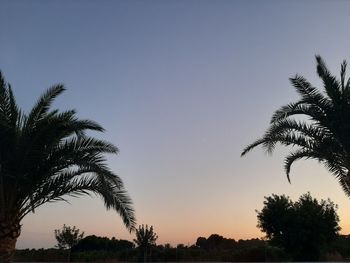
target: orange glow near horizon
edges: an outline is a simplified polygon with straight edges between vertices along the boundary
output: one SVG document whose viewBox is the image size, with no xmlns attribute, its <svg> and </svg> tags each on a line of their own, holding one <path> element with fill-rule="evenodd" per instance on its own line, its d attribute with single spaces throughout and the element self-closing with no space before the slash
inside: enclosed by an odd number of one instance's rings
<svg viewBox="0 0 350 263">
<path fill-rule="evenodd" d="M 340 218 L 341 234 L 350 234 L 349 228 L 350 216 L 348 212 L 350 208 L 350 201 L 343 193 L 335 180 L 315 162 L 303 162 L 295 166 L 292 181 L 292 185 L 285 184 L 286 179 L 278 175 L 274 184 L 269 187 L 261 185 L 265 188 L 270 188 L 270 190 L 263 190 L 264 193 L 253 194 L 248 191 L 228 192 L 223 188 L 218 196 L 213 196 L 205 203 L 198 202 L 189 206 L 178 199 L 171 200 L 167 199 L 160 200 L 156 203 L 148 203 L 148 207 L 144 206 L 138 206 L 138 199 L 134 198 L 138 217 L 138 223 L 153 225 L 155 231 L 159 237 L 156 243 L 161 244 L 169 243 L 173 245 L 181 244 L 190 245 L 194 244 L 199 236 L 207 237 L 212 234 L 218 234 L 227 238 L 240 239 L 261 238 L 265 236 L 256 226 L 257 222 L 255 209 L 260 210 L 263 205 L 263 196 L 269 193 L 285 194 L 290 196 L 295 201 L 301 194 L 310 190 L 313 197 L 325 199 L 329 198 L 334 202 L 339 205 L 338 214 Z M 24 222 L 23 231 L 18 244 L 18 248 L 26 248 L 30 242 L 33 247 L 42 247 L 43 239 L 49 248 L 54 246 L 53 229 L 61 227 L 63 223 L 70 225 L 75 225 L 88 235 L 114 237 L 133 241 L 134 235 L 127 232 L 119 219 L 113 211 L 107 212 L 98 198 L 83 198 L 81 199 L 71 199 L 71 206 L 64 203 L 52 204 L 37 210 L 36 214 L 30 215 Z M 298 178 L 297 174 L 309 168 L 309 177 Z M 31 232 L 27 229 L 40 229 L 52 229 L 52 232 Z M 70 214 L 63 221 L 57 214 Z M 312 186 L 312 184 L 318 177 L 318 184 Z M 273 161 L 273 158 L 266 158 L 267 162 Z M 284 186 L 281 192 L 275 190 Z M 262 196 L 256 202 L 256 195 Z M 171 203 L 171 209 L 165 210 Z M 23 243 L 22 240 L 30 240 Z M 226 197 L 227 203 L 223 201 Z"/>
</svg>

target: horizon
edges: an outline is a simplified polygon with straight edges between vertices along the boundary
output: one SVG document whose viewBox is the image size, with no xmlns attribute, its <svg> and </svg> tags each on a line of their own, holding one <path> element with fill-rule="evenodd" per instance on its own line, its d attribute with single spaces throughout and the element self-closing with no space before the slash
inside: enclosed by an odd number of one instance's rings
<svg viewBox="0 0 350 263">
<path fill-rule="evenodd" d="M 19 106 L 27 113 L 39 96 L 53 84 L 64 83 L 67 89 L 53 104 L 60 110 L 76 109 L 79 117 L 95 120 L 106 129 L 106 133 L 96 133 L 96 137 L 110 141 L 120 149 L 120 154 L 108 156 L 108 164 L 122 179 L 134 205 L 138 225 L 144 224 L 153 225 L 159 244 L 194 244 L 197 237 L 218 234 L 227 238 L 241 239 L 260 238 L 265 235 L 257 228 L 256 210 L 262 209 L 264 197 L 273 194 L 285 194 L 295 201 L 301 195 L 308 192 L 317 199 L 330 199 L 339 206 L 338 212 L 342 234 L 350 234 L 350 201 L 343 192 L 335 178 L 317 161 L 302 160 L 292 165 L 290 185 L 283 169 L 283 158 L 290 149 L 278 147 L 270 158 L 260 147 L 241 159 L 240 154 L 244 147 L 262 135 L 268 126 L 272 113 L 281 106 L 297 100 L 298 96 L 288 79 L 298 73 L 318 87 L 323 86 L 316 73 L 315 54 L 321 54 L 334 76 L 339 76 L 341 61 L 350 61 L 348 29 L 350 3 L 343 1 L 295 1 L 291 2 L 267 1 L 156 1 L 74 1 L 47 2 L 38 0 L 29 2 L 3 1 L 0 11 L 0 27 L 3 37 L 0 43 L 0 69 L 12 87 Z M 117 213 L 106 210 L 101 199 L 86 196 L 79 198 L 69 198 L 70 205 L 64 202 L 46 204 L 24 218 L 21 235 L 16 248 L 49 248 L 56 244 L 53 232 L 64 224 L 76 227 L 87 234 L 132 240 L 135 235 L 128 233 Z"/>
</svg>

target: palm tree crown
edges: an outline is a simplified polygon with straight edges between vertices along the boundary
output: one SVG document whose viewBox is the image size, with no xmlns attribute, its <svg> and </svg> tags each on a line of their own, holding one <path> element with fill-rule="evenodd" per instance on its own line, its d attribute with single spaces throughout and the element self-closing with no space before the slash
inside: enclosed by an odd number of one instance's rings
<svg viewBox="0 0 350 263">
<path fill-rule="evenodd" d="M 95 131 L 102 132 L 103 128 L 93 121 L 78 119 L 74 110 L 61 112 L 57 110 L 50 110 L 53 100 L 65 90 L 64 85 L 57 85 L 50 88 L 42 95 L 29 113 L 25 114 L 18 108 L 11 87 L 0 72 L 0 225 L 0 243 L 5 244 L 5 238 L 11 237 L 17 239 L 20 228 L 19 224 L 23 217 L 44 203 L 65 200 L 65 196 L 79 196 L 93 193 L 101 196 L 107 209 L 114 209 L 119 213 L 126 227 L 131 231 L 135 229 L 135 218 L 131 200 L 125 190 L 121 179 L 108 168 L 104 154 L 109 153 L 117 153 L 118 149 L 113 144 L 86 135 L 86 131 Z M 4 249 L 0 244 L 0 260 Z"/>
<path fill-rule="evenodd" d="M 304 77 L 297 75 L 290 79 L 291 82 L 300 96 L 298 101 L 284 106 L 277 110 L 272 116 L 270 126 L 262 137 L 246 147 L 241 154 L 242 156 L 260 144 L 266 149 L 268 153 L 272 153 L 277 143 L 287 146 L 296 146 L 294 151 L 290 152 L 285 159 L 284 167 L 289 181 L 289 177 L 291 165 L 297 160 L 302 159 L 314 159 L 322 162 L 331 173 L 337 178 L 345 193 L 350 197 L 350 84 L 350 78 L 346 80 L 346 60 L 341 65 L 340 79 L 338 79 L 329 72 L 323 60 L 320 56 L 316 56 L 317 68 L 317 73 L 323 82 L 324 90 L 321 91 L 310 84 Z M 297 115 L 304 115 L 308 119 L 296 119 Z"/>
<path fill-rule="evenodd" d="M 148 225 L 144 226 L 145 225 L 140 225 L 138 229 L 136 229 L 136 239 L 134 239 L 134 242 L 140 247 L 145 248 L 143 247 L 148 247 L 152 245 L 155 245 L 155 243 L 158 237 L 154 231 L 153 230 L 153 226 L 148 227 Z"/>
<path fill-rule="evenodd" d="M 151 256 L 151 247 L 156 245 L 156 241 L 158 237 L 154 231 L 152 226 L 148 227 L 147 223 L 146 226 L 142 225 L 140 225 L 136 231 L 136 239 L 134 239 L 134 241 L 143 254 L 143 258 L 144 262 L 146 262 L 148 257 Z"/>
</svg>

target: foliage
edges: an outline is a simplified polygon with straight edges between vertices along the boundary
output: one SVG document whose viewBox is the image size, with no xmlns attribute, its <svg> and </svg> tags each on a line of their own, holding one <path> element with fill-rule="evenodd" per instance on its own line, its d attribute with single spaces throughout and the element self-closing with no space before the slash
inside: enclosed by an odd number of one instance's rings
<svg viewBox="0 0 350 263">
<path fill-rule="evenodd" d="M 277 110 L 272 116 L 269 128 L 262 137 L 246 147 L 242 152 L 242 156 L 257 146 L 262 145 L 268 153 L 272 153 L 278 143 L 287 146 L 296 146 L 294 150 L 285 159 L 284 167 L 289 181 L 290 166 L 296 161 L 302 159 L 313 159 L 323 163 L 328 170 L 337 178 L 346 195 L 350 196 L 350 121 L 350 79 L 346 80 L 346 61 L 341 64 L 340 80 L 330 73 L 321 57 L 316 55 L 317 68 L 317 72 L 323 83 L 324 88 L 323 92 L 311 85 L 304 77 L 297 75 L 290 80 L 300 97 L 298 101 L 284 106 Z M 296 119 L 297 115 L 307 117 L 300 119 Z"/>
<path fill-rule="evenodd" d="M 132 250 L 128 251 L 113 251 L 107 250 L 109 251 L 103 250 L 92 250 L 88 251 L 84 251 L 74 252 L 72 255 L 72 261 L 79 262 L 128 262 L 132 262 L 136 261 L 136 251 Z"/>
<path fill-rule="evenodd" d="M 55 235 L 55 237 L 58 243 L 57 247 L 60 249 L 70 249 L 75 245 L 83 238 L 84 234 L 84 232 L 80 233 L 80 230 L 75 227 L 76 226 L 71 227 L 64 224 L 62 230 L 56 230 L 54 231 Z"/>
<path fill-rule="evenodd" d="M 350 235 L 340 235 L 335 242 L 333 250 L 341 255 L 347 261 L 349 261 L 350 259 Z"/>
<path fill-rule="evenodd" d="M 275 194 L 269 197 L 265 197 L 264 206 L 262 210 L 258 213 L 258 227 L 265 233 L 267 238 L 271 241 L 271 244 L 284 248 L 295 260 L 320 260 L 325 254 L 331 250 L 332 243 L 336 240 L 340 228 L 338 224 L 339 220 L 338 216 L 336 212 L 337 207 L 329 200 L 326 201 L 322 200 L 319 202 L 308 193 L 301 196 L 297 202 L 293 202 L 287 197 L 283 195 L 279 196 Z"/>
<path fill-rule="evenodd" d="M 148 227 L 148 225 L 144 226 L 145 225 L 139 225 L 138 229 L 136 229 L 136 239 L 134 239 L 134 241 L 142 252 L 143 253 L 144 261 L 145 263 L 147 260 L 148 254 L 151 253 L 151 247 L 156 245 L 156 241 L 158 237 L 154 231 L 153 230 L 153 226 Z"/>
<path fill-rule="evenodd" d="M 153 226 L 150 226 L 148 229 L 148 225 L 144 226 L 145 225 L 140 225 L 136 231 L 136 239 L 134 239 L 134 241 L 137 245 L 139 247 L 148 247 L 154 245 L 156 245 L 156 241 L 158 237 L 154 231 L 153 230 Z"/>
<path fill-rule="evenodd" d="M 279 248 L 267 246 L 265 240 L 255 239 L 248 240 L 239 240 L 234 246 L 230 247 L 206 250 L 202 249 L 195 245 L 188 246 L 181 244 L 173 247 L 169 244 L 152 246 L 152 254 L 147 257 L 151 262 L 201 262 L 208 261 L 225 262 L 264 261 L 284 261 L 288 260 L 283 250 Z M 138 248 L 122 249 L 100 250 L 100 240 L 103 244 L 106 240 L 113 241 L 122 241 L 131 242 L 124 240 L 110 239 L 102 237 L 89 236 L 82 239 L 77 245 L 72 248 L 71 260 L 75 262 L 134 262 L 140 260 L 138 252 Z M 47 249 L 31 250 L 28 249 L 24 250 L 16 250 L 15 261 L 20 262 L 61 262 L 65 261 L 67 254 L 67 250 Z M 91 245 L 85 248 L 75 249 L 84 240 L 88 240 L 89 245 L 96 244 L 97 246 L 95 250 Z M 212 236 L 220 236 L 214 233 Z M 226 238 L 222 239 L 231 240 Z"/>
<path fill-rule="evenodd" d="M 94 235 L 90 235 L 80 240 L 72 249 L 72 251 L 76 252 L 81 251 L 97 251 L 101 250 L 106 251 L 121 251 L 130 250 L 134 248 L 135 247 L 134 243 L 127 240 L 119 240 L 115 238 L 110 239 L 106 237 L 99 237 Z"/>
<path fill-rule="evenodd" d="M 125 190 L 121 179 L 109 169 L 106 163 L 105 154 L 116 154 L 119 150 L 111 143 L 86 135 L 91 131 L 101 132 L 105 130 L 94 121 L 77 118 L 75 110 L 60 111 L 56 109 L 51 109 L 52 102 L 66 89 L 61 84 L 53 86 L 42 95 L 28 114 L 23 113 L 18 107 L 10 85 L 5 80 L 0 72 L 0 223 L 2 227 L 0 233 L 0 261 L 9 261 L 11 251 L 14 251 L 16 241 L 20 232 L 20 222 L 26 215 L 45 203 L 64 200 L 68 196 L 77 197 L 83 195 L 96 194 L 102 198 L 107 209 L 113 209 L 118 212 L 127 228 L 131 231 L 135 229 L 135 218 L 131 200 Z"/>
<path fill-rule="evenodd" d="M 91 235 L 80 240 L 72 249 L 72 256 L 73 260 L 78 261 L 96 261 L 112 259 L 117 259 L 121 261 L 125 261 L 132 260 L 136 258 L 134 250 L 135 246 L 134 243 L 127 240 L 119 240 L 114 237 L 110 239 L 106 237 L 102 237 Z"/>
<path fill-rule="evenodd" d="M 66 262 L 68 255 L 68 251 L 66 250 L 56 249 L 52 248 L 46 249 L 40 248 L 42 249 L 30 249 L 16 250 L 13 260 L 15 262 Z"/>
<path fill-rule="evenodd" d="M 268 246 L 264 240 L 256 239 L 244 240 L 240 240 L 237 242 L 227 242 L 231 245 L 224 246 L 220 245 L 220 242 L 212 247 L 198 247 L 198 241 L 202 242 L 205 240 L 214 240 L 219 237 L 219 239 L 225 243 L 225 241 L 231 241 L 234 239 L 228 239 L 217 234 L 213 234 L 207 238 L 203 237 L 197 238 L 197 245 L 187 246 L 178 245 L 177 247 L 164 246 L 160 245 L 152 250 L 152 261 L 165 262 L 184 262 L 188 261 L 197 262 L 243 262 L 248 261 L 252 262 L 271 261 L 285 261 L 289 259 L 285 252 L 280 248 Z"/>
<path fill-rule="evenodd" d="M 218 250 L 223 249 L 227 249 L 234 248 L 236 245 L 236 241 L 233 239 L 227 239 L 220 235 L 216 234 L 212 234 L 206 239 L 205 237 L 201 237 L 197 238 L 196 245 L 200 248 L 207 250 L 214 250 L 214 249 Z"/>
</svg>

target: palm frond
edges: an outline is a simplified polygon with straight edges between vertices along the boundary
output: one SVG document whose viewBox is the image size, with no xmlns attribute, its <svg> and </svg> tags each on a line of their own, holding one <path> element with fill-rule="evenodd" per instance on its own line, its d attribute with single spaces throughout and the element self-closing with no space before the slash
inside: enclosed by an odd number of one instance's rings
<svg viewBox="0 0 350 263">
<path fill-rule="evenodd" d="M 272 124 L 281 120 L 286 119 L 295 115 L 302 115 L 310 117 L 312 121 L 316 122 L 323 123 L 326 121 L 327 115 L 325 111 L 319 107 L 316 106 L 305 102 L 306 101 L 299 101 L 295 103 L 286 104 L 288 105 L 283 106 L 274 112 L 271 119 L 270 124 Z"/>
<path fill-rule="evenodd" d="M 341 84 L 337 81 L 336 77 L 332 76 L 323 60 L 320 56 L 316 56 L 317 66 L 317 72 L 320 77 L 323 81 L 324 87 L 327 94 L 331 99 L 332 100 L 334 105 L 335 105 L 341 101 L 342 95 L 340 88 L 341 88 Z"/>
<path fill-rule="evenodd" d="M 284 167 L 287 177 L 289 183 L 291 183 L 290 177 L 290 173 L 291 167 L 294 162 L 303 158 L 310 159 L 314 159 L 319 160 L 319 156 L 316 155 L 316 153 L 308 150 L 301 149 L 290 153 L 288 154 L 290 155 L 286 156 L 284 163 Z"/>
<path fill-rule="evenodd" d="M 51 87 L 41 96 L 35 105 L 32 109 L 28 116 L 28 125 L 32 125 L 36 123 L 34 122 L 39 120 L 45 116 L 50 108 L 51 105 L 55 98 L 62 93 L 65 89 L 63 85 L 59 84 Z"/>
<path fill-rule="evenodd" d="M 347 64 L 346 60 L 344 60 L 341 65 L 341 73 L 340 71 L 341 83 L 342 93 L 344 93 L 344 91 L 346 88 L 345 82 L 346 74 L 346 70 Z"/>
<path fill-rule="evenodd" d="M 16 101 L 14 96 L 10 85 L 8 85 L 8 89 L 9 103 L 9 111 L 10 115 L 9 117 L 11 125 L 14 128 L 18 127 L 17 126 L 19 111 Z"/>
<path fill-rule="evenodd" d="M 295 147 L 297 148 L 286 157 L 284 166 L 289 183 L 291 178 L 289 177 L 291 165 L 296 161 L 302 159 L 314 159 L 325 164 L 327 169 L 337 178 L 345 193 L 350 197 L 350 141 L 349 137 L 350 131 L 350 126 L 349 122 L 350 114 L 350 77 L 345 84 L 347 62 L 345 61 L 341 64 L 340 81 L 330 73 L 323 60 L 320 56 L 316 56 L 317 68 L 317 72 L 323 83 L 325 94 L 314 87 L 303 77 L 298 75 L 289 80 L 300 96 L 299 100 L 281 107 L 272 116 L 269 127 L 261 139 L 257 140 L 243 149 L 241 156 L 260 145 L 269 153 L 273 152 L 277 144 Z M 300 120 L 296 119 L 299 115 L 308 118 Z"/>
<path fill-rule="evenodd" d="M 260 138 L 262 139 L 259 139 L 245 147 L 242 152 L 241 155 L 241 157 L 245 155 L 257 146 L 263 144 L 265 140 L 263 139 L 265 138 Z"/>
<path fill-rule="evenodd" d="M 119 213 L 126 227 L 131 231 L 134 231 L 136 222 L 131 200 L 124 189 L 124 188 L 107 181 L 101 182 L 98 177 L 91 173 L 87 175 L 84 175 L 85 171 L 78 171 L 65 177 L 59 176 L 52 179 L 44 183 L 35 194 L 33 200 L 35 208 L 45 203 L 60 200 L 64 200 L 64 196 L 68 196 L 77 197 L 83 195 L 89 195 L 93 193 L 101 196 L 107 209 L 112 209 Z M 31 212 L 29 201 L 22 211 L 22 217 Z"/>
<path fill-rule="evenodd" d="M 132 202 L 125 189 L 122 180 L 108 167 L 105 155 L 118 153 L 118 148 L 109 142 L 85 135 L 90 131 L 104 132 L 104 128 L 92 120 L 77 118 L 75 109 L 61 112 L 57 110 L 49 110 L 55 98 L 66 89 L 61 85 L 57 85 L 50 88 L 41 96 L 28 115 L 23 113 L 18 107 L 10 85 L 5 80 L 0 71 L 0 149 L 1 181 L 0 196 L 1 194 L 0 215 L 7 215 L 20 220 L 27 214 L 46 202 L 63 201 L 69 196 L 75 196 L 96 194 L 103 198 L 106 209 L 114 209 L 121 217 L 126 227 L 131 231 L 135 229 L 135 215 Z"/>
</svg>

